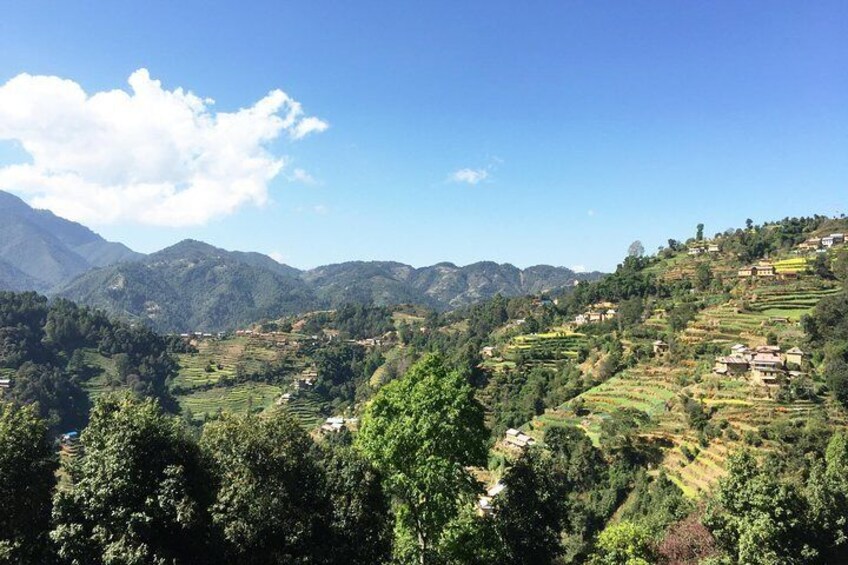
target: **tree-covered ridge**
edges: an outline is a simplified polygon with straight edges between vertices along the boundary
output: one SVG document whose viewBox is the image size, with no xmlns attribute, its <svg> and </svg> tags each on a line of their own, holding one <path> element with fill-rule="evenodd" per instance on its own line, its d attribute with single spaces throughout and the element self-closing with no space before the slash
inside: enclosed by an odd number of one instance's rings
<svg viewBox="0 0 848 565">
<path fill-rule="evenodd" d="M 140 395 L 159 399 L 165 406 L 174 407 L 168 388 L 169 382 L 176 374 L 177 366 L 171 350 L 182 347 L 180 343 L 158 335 L 146 328 L 112 321 L 102 312 L 80 307 L 69 301 L 60 299 L 50 303 L 45 297 L 32 293 L 17 293 L 0 292 L 0 369 L 10 381 L 10 387 L 4 391 L 4 399 L 22 405 L 33 404 L 54 430 L 72 430 L 85 426 L 91 399 L 83 386 L 102 372 L 101 368 L 91 363 L 85 352 L 92 351 L 113 361 L 116 381 L 112 386 L 130 389 Z"/>
</svg>

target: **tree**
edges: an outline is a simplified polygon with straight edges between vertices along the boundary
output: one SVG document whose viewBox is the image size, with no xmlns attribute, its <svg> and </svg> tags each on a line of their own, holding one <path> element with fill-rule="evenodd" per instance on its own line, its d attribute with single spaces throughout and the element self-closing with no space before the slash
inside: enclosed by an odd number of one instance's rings
<svg viewBox="0 0 848 565">
<path fill-rule="evenodd" d="M 649 565 L 656 562 L 655 555 L 655 544 L 650 532 L 646 527 L 636 523 L 624 521 L 609 526 L 598 536 L 596 552 L 590 561 L 591 565 Z"/>
<path fill-rule="evenodd" d="M 391 514 L 388 500 L 382 489 L 381 477 L 369 463 L 344 441 L 330 441 L 322 451 L 321 466 L 325 475 L 325 494 L 332 507 L 330 526 L 333 563 L 338 564 L 362 565 L 389 562 L 391 555 Z"/>
<path fill-rule="evenodd" d="M 557 480 L 552 462 L 539 451 L 533 450 L 520 458 L 506 473 L 503 479 L 504 489 L 495 500 L 495 527 L 504 548 L 504 557 L 508 563 L 530 565 L 551 563 L 561 551 L 560 536 L 566 514 L 566 492 L 563 482 Z"/>
<path fill-rule="evenodd" d="M 229 415 L 206 425 L 201 440 L 201 448 L 214 464 L 215 499 L 210 512 L 212 521 L 222 533 L 227 562 L 262 564 L 287 563 L 306 563 L 331 547 L 318 544 L 319 536 L 327 531 L 328 506 L 322 495 L 322 475 L 311 453 L 312 442 L 293 417 L 284 412 L 278 412 L 269 417 Z"/>
<path fill-rule="evenodd" d="M 0 497 L 0 563 L 38 563 L 47 561 L 46 555 L 51 509 L 52 492 L 56 481 L 54 472 L 58 464 L 47 434 L 47 424 L 38 418 L 33 407 L 17 408 L 8 403 L 0 403 Z"/>
<path fill-rule="evenodd" d="M 438 356 L 428 355 L 415 365 L 401 378 L 383 387 L 366 408 L 355 446 L 384 474 L 387 491 L 395 497 L 397 544 L 396 553 L 408 553 L 408 557 L 422 564 L 430 562 L 445 527 L 458 513 L 460 500 L 470 501 L 480 487 L 466 467 L 484 464 L 486 459 L 485 442 L 487 435 L 483 422 L 483 408 L 474 398 L 474 391 L 458 371 L 449 371 Z"/>
<path fill-rule="evenodd" d="M 762 469 L 751 452 L 743 451 L 730 456 L 727 466 L 728 475 L 720 481 L 718 490 L 707 506 L 703 522 L 715 537 L 719 545 L 729 553 L 737 562 L 755 565 L 798 564 L 810 562 L 817 552 L 809 543 L 815 536 L 805 527 L 806 501 L 794 486 L 779 481 L 771 471 Z"/>
<path fill-rule="evenodd" d="M 642 257 L 644 254 L 644 247 L 640 240 L 635 240 L 628 248 L 628 257 Z"/>
<path fill-rule="evenodd" d="M 749 218 L 745 220 L 746 229 L 749 230 L 751 230 L 753 226 L 753 220 Z"/>
<path fill-rule="evenodd" d="M 697 265 L 695 271 L 695 285 L 697 290 L 704 291 L 709 288 L 713 278 L 712 271 L 709 264 L 702 262 Z"/>
<path fill-rule="evenodd" d="M 696 239 L 697 241 L 701 241 L 703 240 L 704 228 L 704 224 L 702 223 L 698 223 L 696 229 Z"/>
<path fill-rule="evenodd" d="M 54 528 L 51 534 L 62 560 L 69 563 L 104 564 L 180 563 L 213 562 L 206 550 L 208 535 L 206 511 L 210 501 L 209 481 L 196 444 L 178 418 L 165 415 L 154 400 L 139 400 L 127 395 L 107 395 L 99 399 L 92 411 L 90 423 L 81 436 L 82 455 L 69 469 L 72 485 L 69 489 L 57 491 L 54 503 Z"/>
</svg>

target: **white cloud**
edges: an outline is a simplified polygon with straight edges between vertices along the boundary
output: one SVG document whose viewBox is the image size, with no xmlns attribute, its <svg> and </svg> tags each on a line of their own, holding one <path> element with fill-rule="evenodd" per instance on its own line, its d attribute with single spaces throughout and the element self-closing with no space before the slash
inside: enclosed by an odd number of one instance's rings
<svg viewBox="0 0 848 565">
<path fill-rule="evenodd" d="M 464 168 L 453 172 L 450 176 L 450 180 L 454 182 L 460 182 L 475 185 L 485 180 L 489 177 L 489 171 L 486 169 L 476 169 Z"/>
<path fill-rule="evenodd" d="M 310 173 L 305 170 L 301 168 L 295 168 L 289 176 L 288 174 L 288 180 L 292 182 L 298 182 L 309 185 L 315 185 L 319 183 Z"/>
<path fill-rule="evenodd" d="M 587 272 L 587 268 L 583 265 L 574 265 L 569 268 L 574 272 L 577 273 L 583 273 Z"/>
<path fill-rule="evenodd" d="M 202 224 L 213 218 L 230 214 L 244 204 L 262 205 L 268 201 L 268 183 L 285 168 L 286 158 L 271 154 L 266 146 L 283 133 L 296 140 L 327 129 L 327 122 L 305 115 L 301 105 L 281 90 L 274 90 L 251 106 L 232 112 L 214 112 L 210 107 L 215 103 L 180 88 L 165 90 L 159 81 L 151 79 L 146 69 L 138 69 L 129 78 L 130 91 L 114 90 L 87 94 L 78 83 L 53 76 L 18 75 L 0 87 L 0 140 L 17 140 L 31 158 L 31 162 L 0 167 L 0 188 L 23 193 L 34 206 L 47 208 L 65 217 L 89 223 L 133 222 L 170 226 Z"/>
<path fill-rule="evenodd" d="M 326 215 L 329 211 L 328 207 L 322 204 L 318 204 L 318 205 L 313 206 L 313 209 L 314 213 L 321 215 Z"/>
</svg>

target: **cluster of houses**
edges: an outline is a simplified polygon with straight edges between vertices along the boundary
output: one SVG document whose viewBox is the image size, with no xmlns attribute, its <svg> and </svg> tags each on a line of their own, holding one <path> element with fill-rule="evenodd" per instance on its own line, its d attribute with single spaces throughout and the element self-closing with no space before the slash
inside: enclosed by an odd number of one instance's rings
<svg viewBox="0 0 848 565">
<path fill-rule="evenodd" d="M 536 440 L 522 431 L 510 427 L 505 433 L 504 443 L 512 447 L 518 448 L 519 450 L 523 450 L 535 444 Z"/>
<path fill-rule="evenodd" d="M 808 354 L 796 347 L 782 353 L 780 346 L 760 346 L 752 349 L 742 344 L 731 346 L 731 355 L 716 357 L 714 372 L 719 375 L 736 376 L 749 376 L 753 382 L 766 386 L 778 386 L 784 382 L 787 377 L 799 376 L 805 374 L 800 371 Z"/>
<path fill-rule="evenodd" d="M 185 333 L 181 333 L 180 337 L 186 340 L 196 340 L 217 338 L 218 339 L 222 339 L 226 337 L 226 332 L 218 332 L 215 334 L 209 332 L 205 332 L 195 331 L 197 332 Z"/>
<path fill-rule="evenodd" d="M 358 418 L 347 418 L 339 416 L 335 416 L 326 419 L 325 423 L 321 427 L 321 432 L 333 433 L 337 433 L 344 429 L 352 430 L 358 425 Z"/>
<path fill-rule="evenodd" d="M 292 384 L 294 390 L 281 395 L 277 402 L 278 406 L 295 399 L 301 391 L 310 390 L 315 384 L 318 374 L 316 369 L 307 369 L 300 374 L 297 378 L 295 378 Z"/>
<path fill-rule="evenodd" d="M 574 324 L 578 326 L 584 325 L 588 323 L 593 323 L 602 322 L 614 319 L 617 314 L 614 304 L 609 302 L 602 302 L 591 305 L 586 313 L 577 315 L 574 320 Z"/>
<path fill-rule="evenodd" d="M 704 242 L 702 241 L 691 244 L 688 249 L 688 255 L 695 256 L 705 254 L 712 254 L 720 252 L 720 248 L 718 243 L 712 242 Z"/>
<path fill-rule="evenodd" d="M 7 389 L 11 388 L 11 386 L 12 382 L 10 378 L 0 378 L 0 389 Z"/>
<path fill-rule="evenodd" d="M 799 244 L 796 249 L 800 252 L 813 252 L 824 251 L 834 246 L 844 244 L 846 241 L 846 233 L 834 233 L 829 235 L 821 237 L 812 237 Z"/>
</svg>

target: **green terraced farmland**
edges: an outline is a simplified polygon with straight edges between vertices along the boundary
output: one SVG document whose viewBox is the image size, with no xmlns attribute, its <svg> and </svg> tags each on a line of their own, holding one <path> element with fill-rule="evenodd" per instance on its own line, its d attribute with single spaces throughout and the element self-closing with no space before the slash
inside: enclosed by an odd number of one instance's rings
<svg viewBox="0 0 848 565">
<path fill-rule="evenodd" d="M 555 366 L 558 360 L 571 359 L 577 358 L 579 350 L 586 342 L 586 338 L 583 334 L 564 331 L 556 331 L 547 333 L 516 336 L 505 348 L 503 362 L 515 362 L 520 356 L 527 365 Z"/>
<path fill-rule="evenodd" d="M 249 407 L 255 410 L 263 411 L 271 408 L 282 393 L 282 389 L 278 386 L 261 383 L 245 383 L 230 387 L 218 387 L 193 393 L 179 398 L 178 401 L 181 407 L 191 411 L 195 420 L 201 420 L 206 416 L 213 416 L 219 411 L 237 413 L 246 413 Z"/>
</svg>

